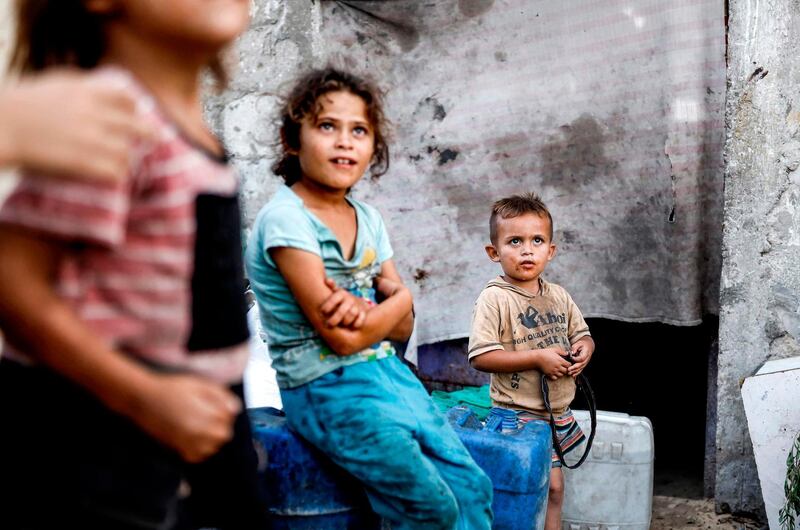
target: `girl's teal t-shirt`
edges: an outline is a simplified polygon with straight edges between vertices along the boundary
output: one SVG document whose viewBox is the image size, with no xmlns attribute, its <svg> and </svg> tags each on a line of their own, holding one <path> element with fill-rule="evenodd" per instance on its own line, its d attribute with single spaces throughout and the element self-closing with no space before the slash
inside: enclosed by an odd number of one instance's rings
<svg viewBox="0 0 800 530">
<path fill-rule="evenodd" d="M 362 202 L 348 198 L 356 213 L 358 227 L 355 251 L 351 260 L 344 259 L 340 244 L 332 231 L 305 207 L 301 199 L 288 186 L 281 186 L 271 200 L 259 212 L 245 252 L 245 261 L 249 279 L 259 305 L 262 328 L 266 333 L 272 365 L 276 372 L 280 388 L 293 388 L 313 380 L 341 366 L 383 358 L 396 353 L 389 341 L 380 342 L 354 355 L 339 356 L 326 345 L 299 307 L 269 253 L 269 248 L 292 247 L 318 255 L 323 261 L 327 276 L 352 293 L 375 303 L 374 278 L 380 274 L 381 264 L 392 257 L 393 252 L 383 220 L 376 209 Z"/>
</svg>

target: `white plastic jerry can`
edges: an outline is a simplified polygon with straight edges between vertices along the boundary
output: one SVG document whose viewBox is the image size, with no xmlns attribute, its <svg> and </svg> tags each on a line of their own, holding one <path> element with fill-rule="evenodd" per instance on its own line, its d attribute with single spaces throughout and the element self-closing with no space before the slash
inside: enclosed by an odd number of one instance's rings
<svg viewBox="0 0 800 530">
<path fill-rule="evenodd" d="M 650 528 L 654 471 L 654 442 L 651 422 L 646 417 L 632 416 L 622 413 L 597 411 L 597 431 L 590 454 L 582 466 L 574 470 L 564 468 L 565 488 L 562 522 L 562 530 L 646 530 Z M 588 411 L 574 410 L 574 414 L 584 432 L 588 435 L 590 427 Z M 566 457 L 569 464 L 585 450 L 583 444 Z"/>
</svg>

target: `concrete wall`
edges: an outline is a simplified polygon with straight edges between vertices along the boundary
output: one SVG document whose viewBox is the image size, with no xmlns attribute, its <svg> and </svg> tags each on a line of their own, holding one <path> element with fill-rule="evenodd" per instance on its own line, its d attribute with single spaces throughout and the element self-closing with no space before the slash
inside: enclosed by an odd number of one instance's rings
<svg viewBox="0 0 800 530">
<path fill-rule="evenodd" d="M 761 511 L 762 501 L 740 391 L 743 379 L 752 374 L 767 360 L 800 354 L 800 172 L 800 108 L 800 11 L 796 2 L 784 1 L 731 0 L 729 6 L 729 42 L 725 199 L 718 380 L 717 466 L 715 495 L 718 509 L 737 511 Z"/>
<path fill-rule="evenodd" d="M 234 164 L 241 174 L 243 186 L 242 195 L 245 225 L 249 227 L 267 197 L 271 196 L 281 181 L 270 172 L 270 164 L 273 159 L 273 140 L 277 135 L 273 121 L 276 113 L 277 94 L 299 71 L 317 63 L 320 52 L 319 29 L 321 19 L 319 3 L 308 0 L 286 2 L 279 0 L 259 0 L 253 2 L 252 22 L 249 30 L 240 38 L 231 54 L 231 66 L 232 78 L 228 90 L 216 96 L 209 97 L 206 102 L 207 116 L 232 156 Z"/>
<path fill-rule="evenodd" d="M 4 75 L 5 69 L 12 42 L 13 34 L 13 26 L 11 18 L 11 0 L 0 0 L 0 80 Z"/>
</svg>

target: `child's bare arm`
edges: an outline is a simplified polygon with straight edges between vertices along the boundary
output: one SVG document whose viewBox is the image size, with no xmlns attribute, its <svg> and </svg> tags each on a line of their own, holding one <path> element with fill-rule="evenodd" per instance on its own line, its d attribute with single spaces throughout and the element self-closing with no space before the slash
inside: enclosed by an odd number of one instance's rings
<svg viewBox="0 0 800 530">
<path fill-rule="evenodd" d="M 572 346 L 572 348 L 574 364 L 569 369 L 569 374 L 574 377 L 575 377 L 583 371 L 590 361 L 595 349 L 595 344 L 591 336 L 586 335 L 577 340 Z"/>
<path fill-rule="evenodd" d="M 326 278 L 325 283 L 334 292 L 320 305 L 320 310 L 326 319 L 326 323 L 329 327 L 338 326 L 345 327 L 356 330 L 362 327 L 366 319 L 367 313 L 371 308 L 364 299 L 360 298 L 337 286 L 333 280 Z M 376 289 L 386 299 L 403 285 L 392 260 L 388 260 L 382 264 L 382 271 L 376 282 Z M 400 341 L 408 340 L 413 330 L 413 310 L 390 332 L 387 338 Z"/>
<path fill-rule="evenodd" d="M 508 373 L 536 369 L 552 379 L 567 375 L 570 364 L 563 356 L 564 352 L 559 348 L 551 348 L 510 351 L 500 349 L 487 352 L 473 358 L 470 363 L 476 370 L 493 373 Z"/>
<path fill-rule="evenodd" d="M 324 317 L 326 325 L 330 327 L 339 326 L 354 329 L 360 329 L 365 321 L 367 312 L 369 308 L 366 300 L 356 296 L 337 285 L 335 281 L 329 278 L 325 278 L 325 283 L 333 292 L 320 306 L 320 310 Z"/>
<path fill-rule="evenodd" d="M 361 328 L 354 329 L 338 326 L 328 326 L 320 307 L 333 291 L 326 283 L 324 266 L 320 257 L 309 252 L 289 247 L 270 248 L 272 257 L 303 312 L 331 349 L 339 355 L 349 355 L 359 352 L 374 343 L 387 338 L 392 330 L 400 323 L 411 310 L 412 298 L 407 288 L 401 286 L 394 294 L 368 312 Z"/>
<path fill-rule="evenodd" d="M 382 262 L 381 269 L 381 273 L 377 281 L 377 289 L 385 297 L 391 296 L 394 290 L 405 287 L 392 259 Z M 407 341 L 413 332 L 414 320 L 413 310 L 409 310 L 403 319 L 392 330 L 388 336 L 390 340 Z"/>
<path fill-rule="evenodd" d="M 0 226 L 0 323 L 10 343 L 30 354 L 44 365 L 88 390 L 110 409 L 129 418 L 147 433 L 178 452 L 185 460 L 193 462 L 202 460 L 216 452 L 232 435 L 232 422 L 241 405 L 236 397 L 224 387 L 196 376 L 158 374 L 111 348 L 87 328 L 68 305 L 56 295 L 52 287 L 54 275 L 62 254 L 60 246 L 42 240 L 29 232 Z"/>
<path fill-rule="evenodd" d="M 0 87 L 0 166 L 19 166 L 47 173 L 71 175 L 76 177 L 106 180 L 123 178 L 128 172 L 130 151 L 138 140 L 151 134 L 149 127 L 135 114 L 135 103 L 127 88 L 99 75 L 60 70 L 56 70 L 25 79 L 18 84 Z"/>
</svg>

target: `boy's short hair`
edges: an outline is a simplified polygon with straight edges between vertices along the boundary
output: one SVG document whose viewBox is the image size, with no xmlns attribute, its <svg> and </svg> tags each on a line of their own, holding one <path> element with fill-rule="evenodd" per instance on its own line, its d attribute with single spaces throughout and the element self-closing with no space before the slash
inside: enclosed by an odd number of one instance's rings
<svg viewBox="0 0 800 530">
<path fill-rule="evenodd" d="M 553 235 L 553 222 L 552 217 L 547 207 L 538 195 L 532 192 L 511 196 L 496 201 L 493 205 L 489 223 L 490 229 L 490 239 L 492 244 L 496 244 L 497 230 L 497 216 L 504 219 L 513 218 L 528 213 L 532 213 L 549 220 L 550 224 L 550 232 L 549 236 L 552 241 Z"/>
</svg>

